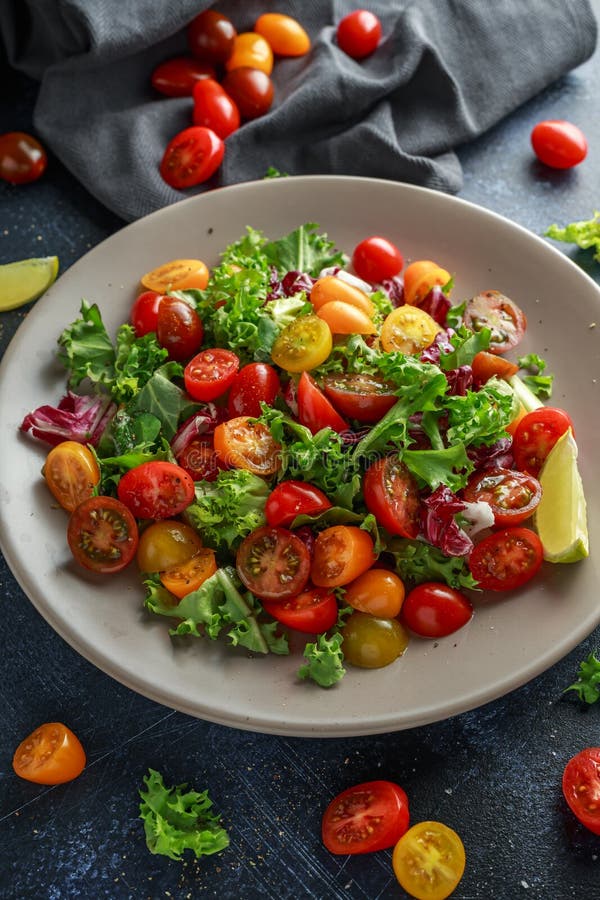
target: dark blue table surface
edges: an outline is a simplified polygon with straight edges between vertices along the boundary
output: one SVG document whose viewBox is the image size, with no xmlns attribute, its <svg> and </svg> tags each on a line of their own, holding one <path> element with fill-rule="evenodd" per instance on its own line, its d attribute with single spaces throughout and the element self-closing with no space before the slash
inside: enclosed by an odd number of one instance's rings
<svg viewBox="0 0 600 900">
<path fill-rule="evenodd" d="M 320 818 L 326 802 L 349 784 L 382 777 L 401 783 L 412 800 L 412 820 L 440 819 L 458 830 L 467 849 L 467 867 L 455 900 L 592 900 L 600 895 L 600 839 L 578 825 L 563 801 L 560 785 L 564 763 L 582 747 L 600 745 L 600 704 L 587 710 L 561 692 L 573 681 L 580 661 L 591 651 L 600 649 L 599 629 L 565 658 L 527 685 L 482 708 L 430 726 L 373 737 L 318 740 L 259 735 L 197 720 L 151 702 L 112 680 L 75 653 L 34 610 L 4 562 L 0 560 L 0 898 L 188 898 L 195 897 L 383 900 L 405 896 L 393 877 L 390 851 L 355 857 L 332 857 L 320 843 Z M 539 235 L 551 222 L 589 218 L 600 203 L 600 55 L 555 83 L 476 142 L 460 149 L 465 178 L 460 196 L 505 215 Z M 58 254 L 62 271 L 124 223 L 101 207 L 52 156 L 45 177 L 24 189 L 0 183 L 0 263 L 33 256 Z M 148 853 L 138 812 L 138 790 L 149 766 L 160 770 L 169 784 L 188 782 L 200 790 L 207 787 L 232 841 L 229 849 L 216 856 L 180 863 Z M 47 720 L 65 721 L 75 729 L 89 754 L 85 773 L 69 785 L 50 788 L 34 786 L 15 777 L 10 764 L 15 747 L 36 725 Z M 574 171 L 558 172 L 542 167 L 532 157 L 528 136 L 536 121 L 564 117 L 582 126 L 591 144 L 588 159 Z M 0 131 L 30 130 L 37 85 L 13 72 L 1 72 Z M 3 353 L 28 307 L 0 315 L 0 346 Z M 600 267 L 589 252 L 563 247 L 600 285 Z"/>
</svg>

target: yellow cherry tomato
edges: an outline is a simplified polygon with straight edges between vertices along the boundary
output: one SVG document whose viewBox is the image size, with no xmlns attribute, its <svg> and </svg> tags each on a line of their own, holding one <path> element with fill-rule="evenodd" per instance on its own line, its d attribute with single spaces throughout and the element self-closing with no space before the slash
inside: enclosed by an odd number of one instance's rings
<svg viewBox="0 0 600 900">
<path fill-rule="evenodd" d="M 417 260 L 406 267 L 404 275 L 404 299 L 406 304 L 417 305 L 424 300 L 432 287 L 437 286 L 444 287 L 451 279 L 451 274 L 436 263 L 430 260 Z"/>
<path fill-rule="evenodd" d="M 310 39 L 307 33 L 297 20 L 287 15 L 276 13 L 265 13 L 258 17 L 254 27 L 254 31 L 264 37 L 271 47 L 274 53 L 280 56 L 293 57 L 302 56 L 309 51 L 311 44 Z"/>
<path fill-rule="evenodd" d="M 408 645 L 409 639 L 408 632 L 396 618 L 383 618 L 355 610 L 346 621 L 342 629 L 344 658 L 351 665 L 362 668 L 380 668 L 389 665 L 404 653 Z"/>
<path fill-rule="evenodd" d="M 316 314 L 319 318 L 326 322 L 333 334 L 374 334 L 376 330 L 375 325 L 369 315 L 362 310 L 346 302 L 339 300 L 332 300 L 321 307 Z"/>
<path fill-rule="evenodd" d="M 248 67 L 261 70 L 270 76 L 274 61 L 271 46 L 263 36 L 254 32 L 244 32 L 237 35 L 234 41 L 232 54 L 226 62 L 225 67 L 228 72 L 241 67 Z"/>
<path fill-rule="evenodd" d="M 419 307 L 404 305 L 393 310 L 385 319 L 381 329 L 380 339 L 382 348 L 386 351 L 399 351 L 407 355 L 417 354 L 431 345 L 441 329 L 432 317 Z"/>
<path fill-rule="evenodd" d="M 153 523 L 141 532 L 137 552 L 137 562 L 141 571 L 146 573 L 159 572 L 184 564 L 203 547 L 200 536 L 190 525 L 175 519 L 165 519 Z"/>
<path fill-rule="evenodd" d="M 324 304 L 336 300 L 345 302 L 363 311 L 368 316 L 372 318 L 376 311 L 375 306 L 368 295 L 359 288 L 335 276 L 323 276 L 316 281 L 310 292 L 310 301 L 317 312 Z"/>
<path fill-rule="evenodd" d="M 330 354 L 332 347 L 332 333 L 327 324 L 315 315 L 300 316 L 291 322 L 280 332 L 273 345 L 271 352 L 271 356 L 274 363 L 289 372 L 297 372 L 310 371 L 323 363 Z"/>
<path fill-rule="evenodd" d="M 42 473 L 51 492 L 60 505 L 67 511 L 71 512 L 83 501 L 93 496 L 95 487 L 100 482 L 100 472 L 98 464 L 94 455 L 88 447 L 75 441 L 63 441 L 51 449 L 45 461 Z"/>
<path fill-rule="evenodd" d="M 404 890 L 417 900 L 445 900 L 455 889 L 463 876 L 466 860 L 464 846 L 459 836 L 450 828 L 443 823 L 432 821 L 424 821 L 412 826 L 400 839 L 393 850 L 392 863 L 396 878 Z"/>
<path fill-rule="evenodd" d="M 196 289 L 204 290 L 208 284 L 209 276 L 209 269 L 203 261 L 195 259 L 177 259 L 166 263 L 145 274 L 141 279 L 141 284 L 148 289 L 161 293 L 170 291 Z"/>
</svg>

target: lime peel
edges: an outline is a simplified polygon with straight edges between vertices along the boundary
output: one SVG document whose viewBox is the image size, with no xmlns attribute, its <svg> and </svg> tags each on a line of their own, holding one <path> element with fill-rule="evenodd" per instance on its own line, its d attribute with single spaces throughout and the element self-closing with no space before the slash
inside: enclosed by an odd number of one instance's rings
<svg viewBox="0 0 600 900">
<path fill-rule="evenodd" d="M 31 258 L 0 265 L 0 311 L 6 311 L 11 310 L 37 299 L 50 287 L 57 277 L 59 266 L 58 256 L 50 256 L 39 258 Z"/>
<path fill-rule="evenodd" d="M 570 427 L 559 439 L 548 455 L 540 472 L 539 479 L 542 489 L 542 498 L 535 514 L 535 523 L 544 551 L 544 560 L 555 563 L 570 563 L 578 561 L 589 555 L 589 541 L 587 524 L 586 503 L 581 476 L 577 464 L 578 448 Z"/>
</svg>

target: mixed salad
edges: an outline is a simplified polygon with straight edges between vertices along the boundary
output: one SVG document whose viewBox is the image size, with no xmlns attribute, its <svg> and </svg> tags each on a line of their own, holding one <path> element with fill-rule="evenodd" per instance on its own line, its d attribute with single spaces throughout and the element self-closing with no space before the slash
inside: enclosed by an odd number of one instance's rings
<svg viewBox="0 0 600 900">
<path fill-rule="evenodd" d="M 552 381 L 541 358 L 531 353 L 512 362 L 504 355 L 517 346 L 526 329 L 526 316 L 514 301 L 493 289 L 454 304 L 452 273 L 429 259 L 405 264 L 399 249 L 382 237 L 366 238 L 347 257 L 312 222 L 275 241 L 249 226 L 211 271 L 199 260 L 174 260 L 145 275 L 129 319 L 111 339 L 97 305 L 82 301 L 79 318 L 60 333 L 58 353 L 68 372 L 68 390 L 57 406 L 43 406 L 26 416 L 21 429 L 52 445 L 42 472 L 56 500 L 70 513 L 66 534 L 73 556 L 86 568 L 102 573 L 118 572 L 132 563 L 140 569 L 147 611 L 171 621 L 171 634 L 226 639 L 255 653 L 289 653 L 289 629 L 308 635 L 299 676 L 329 687 L 344 675 L 344 662 L 363 667 L 385 666 L 403 653 L 411 636 L 439 638 L 465 625 L 473 617 L 473 591 L 514 590 L 536 575 L 545 551 L 530 520 L 542 496 L 538 473 L 553 444 L 572 426 L 568 413 L 541 403 L 550 397 Z"/>
</svg>

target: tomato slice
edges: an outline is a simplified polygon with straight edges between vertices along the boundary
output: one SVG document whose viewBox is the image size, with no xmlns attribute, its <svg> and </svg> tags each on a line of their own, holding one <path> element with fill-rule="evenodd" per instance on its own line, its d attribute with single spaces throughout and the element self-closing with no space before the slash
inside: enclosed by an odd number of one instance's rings
<svg viewBox="0 0 600 900">
<path fill-rule="evenodd" d="M 281 387 L 279 377 L 275 369 L 266 363 L 256 362 L 247 364 L 237 374 L 230 388 L 228 400 L 228 409 L 230 417 L 243 416 L 261 416 L 261 402 L 271 406 L 280 392 Z"/>
<path fill-rule="evenodd" d="M 420 499 L 416 481 L 405 465 L 395 453 L 377 460 L 366 472 L 363 485 L 364 498 L 368 509 L 376 518 L 379 524 L 390 533 L 413 539 L 417 537 L 420 529 Z"/>
<path fill-rule="evenodd" d="M 358 373 L 327 375 L 323 380 L 323 389 L 325 394 L 332 402 L 337 410 L 348 418 L 354 419 L 362 423 L 373 423 L 379 421 L 383 416 L 396 402 L 398 398 L 393 391 L 393 386 L 375 376 Z"/>
<path fill-rule="evenodd" d="M 277 485 L 268 497 L 265 508 L 265 515 L 269 525 L 289 527 L 298 515 L 316 515 L 330 508 L 332 504 L 325 494 L 319 489 L 306 482 L 291 480 L 287 480 Z"/>
<path fill-rule="evenodd" d="M 456 888 L 463 876 L 466 860 L 464 845 L 456 832 L 443 823 L 432 821 L 422 821 L 413 826 L 401 837 L 393 851 L 392 864 L 397 880 L 405 891 L 417 900 L 445 900 Z"/>
<path fill-rule="evenodd" d="M 195 186 L 208 180 L 216 172 L 222 161 L 225 149 L 224 141 L 211 129 L 204 126 L 194 125 L 176 134 L 168 144 L 160 164 L 159 170 L 164 181 L 172 187 L 179 190 Z"/>
<path fill-rule="evenodd" d="M 159 577 L 161 582 L 166 589 L 180 599 L 199 588 L 204 582 L 218 570 L 213 549 L 201 547 L 188 560 L 178 565 L 173 566 L 161 572 Z"/>
<path fill-rule="evenodd" d="M 67 540 L 72 553 L 77 562 L 89 570 L 104 574 L 119 572 L 128 565 L 135 556 L 138 544 L 138 530 L 136 520 L 126 505 L 114 498 L 105 496 L 97 496 L 88 499 L 79 504 L 71 514 L 67 530 Z"/>
<path fill-rule="evenodd" d="M 463 318 L 466 325 L 473 331 L 478 332 L 485 328 L 489 328 L 491 332 L 489 351 L 495 354 L 501 355 L 516 346 L 521 341 L 527 326 L 527 322 L 525 314 L 515 302 L 497 290 L 488 290 L 469 300 L 466 305 Z"/>
<path fill-rule="evenodd" d="M 414 633 L 426 638 L 438 638 L 452 634 L 470 621 L 473 615 L 473 608 L 471 603 L 462 593 L 443 583 L 425 582 L 418 585 L 409 592 L 402 607 L 402 621 Z"/>
<path fill-rule="evenodd" d="M 356 526 L 336 525 L 325 529 L 318 535 L 315 544 L 311 572 L 312 581 L 316 586 L 333 587 L 345 585 L 357 578 L 373 565 L 376 559 L 372 537 L 365 530 Z"/>
<path fill-rule="evenodd" d="M 180 361 L 188 360 L 198 349 L 202 341 L 203 335 L 203 328 L 202 323 L 196 311 L 189 306 L 185 301 L 173 296 L 167 296 L 162 298 L 158 308 L 156 329 L 158 344 L 167 350 L 171 360 Z"/>
<path fill-rule="evenodd" d="M 562 788 L 564 796 L 570 808 L 580 822 L 587 828 L 595 834 L 600 834 L 600 747 L 592 747 L 584 749 L 570 759 L 564 770 L 562 782 Z"/>
<path fill-rule="evenodd" d="M 409 823 L 409 808 L 407 794 L 398 784 L 384 780 L 377 780 L 364 783 L 348 788 L 335 797 L 326 808 L 322 820 L 322 839 L 325 846 L 330 852 L 338 855 L 357 854 L 379 851 L 394 846 L 406 831 Z"/>
<path fill-rule="evenodd" d="M 299 594 L 282 601 L 271 601 L 263 600 L 263 606 L 266 612 L 286 627 L 290 627 L 300 632 L 318 634 L 326 632 L 337 622 L 338 614 L 338 604 L 334 593 L 325 588 L 309 586 Z"/>
<path fill-rule="evenodd" d="M 471 552 L 469 560 L 470 571 L 483 590 L 497 591 L 512 590 L 520 587 L 533 578 L 540 568 L 543 560 L 543 550 L 541 542 L 537 534 L 528 528 L 517 526 L 506 528 L 488 536 L 478 543 Z"/>
<path fill-rule="evenodd" d="M 490 467 L 473 472 L 462 494 L 463 498 L 469 502 L 485 501 L 489 504 L 493 513 L 495 526 L 518 525 L 532 515 L 541 500 L 542 490 L 539 481 L 533 476 L 525 472 L 498 467 Z"/>
<path fill-rule="evenodd" d="M 203 261 L 195 259 L 176 259 L 163 264 L 143 275 L 140 283 L 149 290 L 164 293 L 169 291 L 197 289 L 204 290 L 208 284 L 209 276 L 208 268 Z"/>
<path fill-rule="evenodd" d="M 514 432 L 512 448 L 516 466 L 521 470 L 534 476 L 538 475 L 549 452 L 563 434 L 570 428 L 574 431 L 573 423 L 568 413 L 559 408 L 549 407 L 542 407 L 528 413 L 521 418 Z"/>
<path fill-rule="evenodd" d="M 251 417 L 240 416 L 219 424 L 214 430 L 214 447 L 218 457 L 224 467 L 231 467 L 248 470 L 254 474 L 262 476 L 273 475 L 281 466 L 280 452 L 282 448 L 273 438 L 267 426 L 260 422 L 253 421 Z"/>
<path fill-rule="evenodd" d="M 479 351 L 473 358 L 471 365 L 474 382 L 478 385 L 485 383 L 493 376 L 508 378 L 519 371 L 518 365 L 495 354 L 485 351 Z"/>
<path fill-rule="evenodd" d="M 240 362 L 236 354 L 229 350 L 221 348 L 203 350 L 191 359 L 185 368 L 184 373 L 185 388 L 192 398 L 198 401 L 205 402 L 215 399 L 227 391 L 232 384 L 238 371 Z"/>
<path fill-rule="evenodd" d="M 93 496 L 95 488 L 100 480 L 100 470 L 95 456 L 87 446 L 74 441 L 64 441 L 52 448 L 47 457 L 43 468 L 42 473 L 51 492 L 60 505 L 69 512 L 73 511 L 82 501 Z"/>
<path fill-rule="evenodd" d="M 310 554 L 304 542 L 292 532 L 286 529 L 267 525 L 255 530 L 242 541 L 236 556 L 236 566 L 239 576 L 248 589 L 262 600 L 282 600 L 299 595 L 307 584 L 310 572 Z"/>
<path fill-rule="evenodd" d="M 311 370 L 322 364 L 330 354 L 332 347 L 332 334 L 328 325 L 316 315 L 299 316 L 284 327 L 275 340 L 271 352 L 271 356 L 274 363 L 289 372 L 297 373 Z"/>
<path fill-rule="evenodd" d="M 131 469 L 121 477 L 117 489 L 119 500 L 126 505 L 138 519 L 162 519 L 171 518 L 182 512 L 193 500 L 195 496 L 194 482 L 188 473 L 180 466 L 167 461 L 150 461 Z"/>
<path fill-rule="evenodd" d="M 298 413 L 299 421 L 314 434 L 323 428 L 328 427 L 340 434 L 348 430 L 348 424 L 338 413 L 320 389 L 314 379 L 305 370 L 300 377 L 297 391 Z"/>
<path fill-rule="evenodd" d="M 385 351 L 398 351 L 407 355 L 415 355 L 430 346 L 442 329 L 434 319 L 426 312 L 418 307 L 406 304 L 395 309 L 387 316 L 383 323 L 380 335 L 381 345 Z"/>
<path fill-rule="evenodd" d="M 65 783 L 74 779 L 83 771 L 86 763 L 86 755 L 78 738 L 67 726 L 58 722 L 49 722 L 40 726 L 21 742 L 14 753 L 12 765 L 15 772 L 19 777 L 36 784 L 53 785 Z"/>
</svg>

